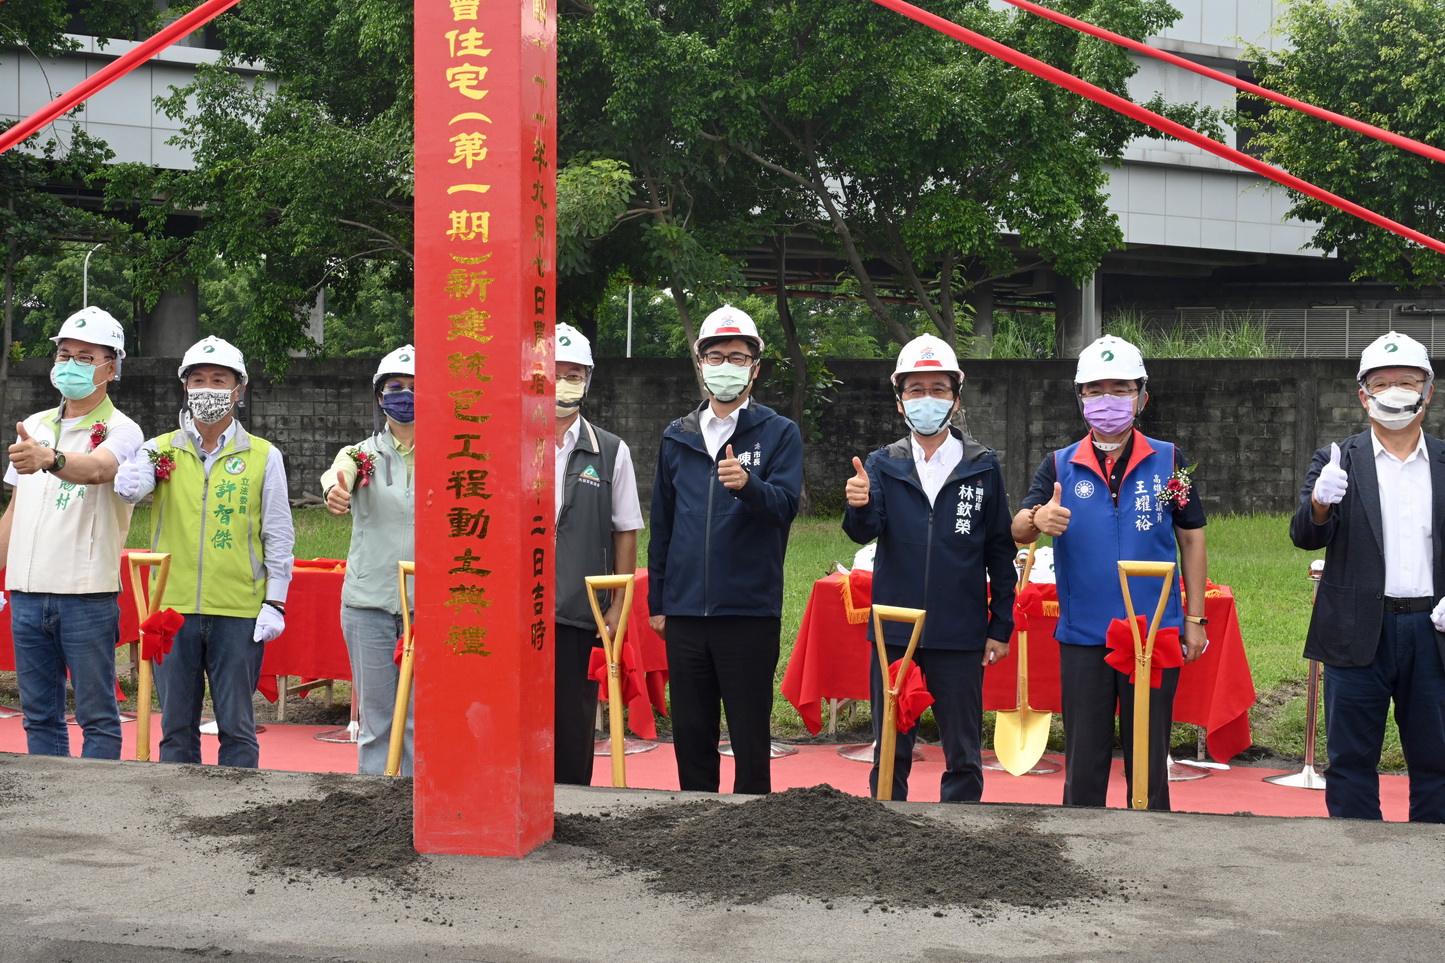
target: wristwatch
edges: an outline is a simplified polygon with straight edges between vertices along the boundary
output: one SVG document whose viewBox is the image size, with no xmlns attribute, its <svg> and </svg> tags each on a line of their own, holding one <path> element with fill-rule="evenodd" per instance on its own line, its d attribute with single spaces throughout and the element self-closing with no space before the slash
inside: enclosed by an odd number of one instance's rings
<svg viewBox="0 0 1445 963">
<path fill-rule="evenodd" d="M 44 471 L 50 473 L 55 473 L 64 469 L 66 462 L 66 458 L 65 454 L 57 449 L 52 449 L 54 458 L 53 464 Z"/>
<path fill-rule="evenodd" d="M 1208 621 L 1207 617 L 1200 617 L 1184 615 L 1185 621 L 1194 623 L 1203 626 L 1208 626 Z"/>
</svg>

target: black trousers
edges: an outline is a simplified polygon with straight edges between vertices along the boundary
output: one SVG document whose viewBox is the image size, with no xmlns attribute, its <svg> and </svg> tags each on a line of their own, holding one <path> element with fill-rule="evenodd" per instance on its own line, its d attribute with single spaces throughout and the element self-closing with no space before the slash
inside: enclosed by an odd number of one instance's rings
<svg viewBox="0 0 1445 963">
<path fill-rule="evenodd" d="M 594 645 L 601 646 L 595 631 L 555 622 L 554 781 L 561 784 L 590 785 L 592 781 L 595 741 L 595 720 L 599 686 L 586 675 Z"/>
<path fill-rule="evenodd" d="M 915 660 L 924 674 L 930 694 L 934 697 L 933 712 L 939 729 L 945 764 L 940 783 L 940 800 L 944 802 L 974 802 L 981 798 L 983 783 L 981 752 L 983 702 L 982 698 L 983 650 L 921 649 L 915 650 Z M 896 801 L 906 801 L 917 729 L 916 724 L 907 731 L 898 734 L 895 750 L 891 798 Z M 882 674 L 876 658 L 871 658 L 870 685 L 874 745 L 874 764 L 869 777 L 870 794 L 877 798 L 878 765 L 883 707 Z M 899 661 L 907 650 L 904 646 L 886 645 L 889 663 Z"/>
<path fill-rule="evenodd" d="M 1115 739 L 1115 713 L 1117 708 L 1127 788 L 1126 805 L 1133 795 L 1133 751 L 1134 689 L 1127 676 L 1105 663 L 1106 646 L 1059 644 L 1062 708 L 1066 750 L 1063 804 L 1105 807 Z M 1174 697 L 1178 684 L 1179 668 L 1163 669 L 1161 687 L 1150 691 L 1149 766 L 1148 809 L 1170 810 L 1167 764 Z"/>
<path fill-rule="evenodd" d="M 670 707 L 680 788 L 684 790 L 718 792 L 720 781 L 720 704 L 726 716 L 735 765 L 734 794 L 762 794 L 770 792 L 771 737 L 770 726 L 775 674 L 780 651 L 781 618 L 773 617 L 736 616 L 690 617 L 669 615 L 666 620 L 666 644 L 669 673 Z"/>
</svg>

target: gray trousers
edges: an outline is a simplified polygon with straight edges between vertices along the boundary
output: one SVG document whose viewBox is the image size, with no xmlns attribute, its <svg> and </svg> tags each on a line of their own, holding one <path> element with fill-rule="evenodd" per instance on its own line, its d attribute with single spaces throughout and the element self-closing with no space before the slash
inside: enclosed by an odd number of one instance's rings
<svg viewBox="0 0 1445 963">
<path fill-rule="evenodd" d="M 341 624 L 353 672 L 353 699 L 359 700 L 358 773 L 384 775 L 388 753 L 400 670 L 394 660 L 397 642 L 403 631 L 401 617 L 379 609 L 360 608 L 342 605 Z M 400 776 L 411 776 L 413 765 L 413 699 L 408 707 Z"/>
</svg>

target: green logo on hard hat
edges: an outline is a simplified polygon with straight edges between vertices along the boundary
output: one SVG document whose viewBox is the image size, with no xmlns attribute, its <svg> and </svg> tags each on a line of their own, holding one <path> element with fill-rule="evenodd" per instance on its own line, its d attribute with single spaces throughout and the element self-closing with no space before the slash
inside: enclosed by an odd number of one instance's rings
<svg viewBox="0 0 1445 963">
<path fill-rule="evenodd" d="M 403 362 L 408 362 L 412 360 L 410 355 L 399 355 L 399 360 Z"/>
<path fill-rule="evenodd" d="M 215 349 L 215 345 L 207 345 L 203 347 L 203 353 L 214 353 Z"/>
<path fill-rule="evenodd" d="M 1112 351 L 1104 350 L 1101 355 L 1102 360 L 1107 361 L 1105 362 L 1114 360 L 1114 355 Z"/>
<path fill-rule="evenodd" d="M 1385 352 L 1390 353 L 1398 351 L 1398 344 L 1392 342 L 1387 344 L 1384 348 Z"/>
<path fill-rule="evenodd" d="M 559 343 L 565 346 L 570 346 L 571 342 L 570 338 L 564 335 L 564 336 L 559 337 Z"/>
<path fill-rule="evenodd" d="M 78 328 L 83 328 L 87 323 L 86 319 L 82 318 L 78 319 L 75 326 Z"/>
</svg>

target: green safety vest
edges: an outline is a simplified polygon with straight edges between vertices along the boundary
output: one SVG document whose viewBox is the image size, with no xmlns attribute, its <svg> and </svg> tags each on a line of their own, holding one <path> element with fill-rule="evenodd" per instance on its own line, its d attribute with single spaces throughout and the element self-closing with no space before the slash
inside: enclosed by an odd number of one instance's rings
<svg viewBox="0 0 1445 963">
<path fill-rule="evenodd" d="M 266 573 L 261 538 L 264 472 L 272 444 L 248 433 L 237 423 L 235 435 L 217 453 L 206 457 L 212 464 L 209 478 L 195 439 L 181 429 L 156 439 L 160 453 L 170 455 L 176 465 L 168 480 L 156 481 L 152 551 L 171 553 L 171 568 L 161 604 L 184 614 L 203 614 L 255 618 L 265 600 Z"/>
</svg>

